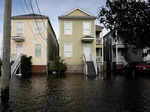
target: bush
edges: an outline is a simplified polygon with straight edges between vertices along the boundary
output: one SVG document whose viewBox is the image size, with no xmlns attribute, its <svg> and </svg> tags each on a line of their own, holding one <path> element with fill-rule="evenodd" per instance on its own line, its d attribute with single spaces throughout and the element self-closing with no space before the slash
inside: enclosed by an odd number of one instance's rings
<svg viewBox="0 0 150 112">
<path fill-rule="evenodd" d="M 67 68 L 67 65 L 63 62 L 65 61 L 60 58 L 61 57 L 56 57 L 56 61 L 55 59 L 54 64 L 53 66 L 49 66 L 49 72 L 51 73 L 55 71 L 57 74 L 64 74 L 66 72 Z"/>
<path fill-rule="evenodd" d="M 26 57 L 28 56 L 24 55 L 21 57 L 21 72 L 23 75 L 27 75 L 27 74 L 31 73 L 32 69 L 32 63 L 31 59 L 32 61 L 32 56 Z"/>
</svg>

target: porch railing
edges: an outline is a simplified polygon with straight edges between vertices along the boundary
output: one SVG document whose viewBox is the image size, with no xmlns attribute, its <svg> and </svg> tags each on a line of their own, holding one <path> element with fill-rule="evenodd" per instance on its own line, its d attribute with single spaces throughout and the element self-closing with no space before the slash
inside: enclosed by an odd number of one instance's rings
<svg viewBox="0 0 150 112">
<path fill-rule="evenodd" d="M 83 59 L 84 69 L 83 67 L 84 70 L 83 71 L 85 75 L 89 74 L 87 73 L 88 71 L 87 70 L 87 66 L 86 59 L 85 55 L 83 55 Z"/>
<path fill-rule="evenodd" d="M 11 79 L 13 75 L 16 74 L 17 71 L 21 64 L 21 60 L 22 54 L 21 54 L 17 56 L 15 60 L 13 60 L 14 62 L 11 66 Z"/>
<path fill-rule="evenodd" d="M 96 57 L 95 56 L 91 54 L 91 60 L 93 61 L 96 74 L 97 74 L 97 68 Z"/>
</svg>

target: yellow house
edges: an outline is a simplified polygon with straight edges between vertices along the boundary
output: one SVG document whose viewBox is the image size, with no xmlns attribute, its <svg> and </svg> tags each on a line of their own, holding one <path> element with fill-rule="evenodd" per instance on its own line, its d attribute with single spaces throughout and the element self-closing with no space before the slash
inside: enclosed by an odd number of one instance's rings
<svg viewBox="0 0 150 112">
<path fill-rule="evenodd" d="M 72 73 L 82 73 L 84 72 L 84 68 L 85 62 L 91 62 L 91 60 L 94 64 L 96 60 L 96 28 L 95 23 L 96 17 L 91 15 L 88 13 L 82 10 L 77 8 L 61 16 L 59 16 L 59 29 L 60 33 L 59 37 L 60 45 L 60 55 L 63 60 L 64 58 L 65 63 L 66 63 L 68 68 L 67 72 Z M 88 69 L 88 66 L 87 67 Z"/>
<path fill-rule="evenodd" d="M 32 68 L 32 72 L 46 72 L 48 63 L 51 61 L 55 60 L 56 56 L 59 56 L 59 47 L 55 33 L 50 22 L 49 18 L 46 16 L 35 14 L 28 14 L 26 15 L 13 16 L 12 19 L 12 31 L 11 36 L 11 58 L 14 58 L 21 54 L 24 54 L 28 56 L 32 56 L 32 64 L 33 64 Z"/>
</svg>

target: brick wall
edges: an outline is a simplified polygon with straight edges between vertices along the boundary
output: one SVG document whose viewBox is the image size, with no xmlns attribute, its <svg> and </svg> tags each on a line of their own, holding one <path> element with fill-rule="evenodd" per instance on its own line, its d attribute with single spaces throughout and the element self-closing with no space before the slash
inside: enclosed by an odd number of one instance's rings
<svg viewBox="0 0 150 112">
<path fill-rule="evenodd" d="M 46 65 L 32 65 L 32 73 L 46 73 Z"/>
</svg>

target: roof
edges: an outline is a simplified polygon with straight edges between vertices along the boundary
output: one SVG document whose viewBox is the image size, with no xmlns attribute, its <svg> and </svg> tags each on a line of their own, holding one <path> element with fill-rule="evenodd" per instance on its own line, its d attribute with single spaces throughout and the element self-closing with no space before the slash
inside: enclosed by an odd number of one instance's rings
<svg viewBox="0 0 150 112">
<path fill-rule="evenodd" d="M 12 19 L 48 19 L 48 16 L 37 14 L 26 14 L 22 15 L 12 16 Z"/>
<path fill-rule="evenodd" d="M 75 11 L 75 10 L 79 10 L 84 13 L 88 15 L 88 16 L 92 16 L 93 15 L 89 13 L 80 8 L 76 8 L 72 9 L 71 11 L 69 11 L 65 14 L 63 15 L 66 16 Z"/>
<path fill-rule="evenodd" d="M 62 19 L 96 19 L 96 17 L 94 16 L 60 16 L 57 18 Z"/>
<path fill-rule="evenodd" d="M 96 19 L 96 17 L 85 11 L 79 8 L 76 8 L 72 10 L 63 15 L 58 17 L 60 19 Z M 88 16 L 67 16 L 70 14 L 75 11 L 78 10 L 87 15 Z"/>
<path fill-rule="evenodd" d="M 104 27 L 97 25 L 96 26 L 96 31 L 97 31 L 101 32 Z"/>
</svg>

